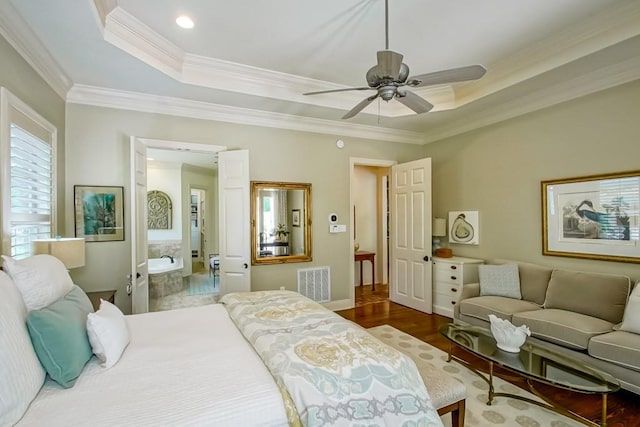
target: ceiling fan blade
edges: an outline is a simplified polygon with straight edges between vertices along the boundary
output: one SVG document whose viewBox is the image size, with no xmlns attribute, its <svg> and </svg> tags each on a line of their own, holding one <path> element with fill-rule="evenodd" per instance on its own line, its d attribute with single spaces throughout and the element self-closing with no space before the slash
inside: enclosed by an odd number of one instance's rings
<svg viewBox="0 0 640 427">
<path fill-rule="evenodd" d="M 486 73 L 486 69 L 481 65 L 473 65 L 469 66 L 435 72 L 415 76 L 411 77 L 407 83 L 409 86 L 418 87 L 450 83 L 479 79 Z"/>
<path fill-rule="evenodd" d="M 358 104 L 352 109 L 341 118 L 343 119 L 348 119 L 353 117 L 356 115 L 366 107 L 375 99 L 379 96 L 378 95 L 376 92 L 376 94 L 370 97 L 366 98 Z"/>
<path fill-rule="evenodd" d="M 421 97 L 409 91 L 403 91 L 405 92 L 398 91 L 396 95 L 396 99 L 404 105 L 412 110 L 418 114 L 425 113 L 431 110 L 434 106 L 430 103 Z"/>
<path fill-rule="evenodd" d="M 339 89 L 327 90 L 322 91 L 318 91 L 303 93 L 303 95 L 312 95 L 329 93 L 340 92 L 358 90 L 365 90 L 372 89 L 372 88 L 368 86 L 366 87 L 356 87 Z"/>
<path fill-rule="evenodd" d="M 389 50 L 383 50 L 377 52 L 378 65 L 378 72 L 381 77 L 386 78 L 397 79 L 400 73 L 400 69 L 402 64 L 403 55 L 399 53 Z"/>
</svg>

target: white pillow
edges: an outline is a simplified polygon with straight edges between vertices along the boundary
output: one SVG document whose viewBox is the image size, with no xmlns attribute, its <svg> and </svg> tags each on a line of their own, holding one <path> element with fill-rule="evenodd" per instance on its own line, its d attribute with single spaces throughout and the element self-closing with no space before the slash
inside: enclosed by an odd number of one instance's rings
<svg viewBox="0 0 640 427">
<path fill-rule="evenodd" d="M 65 266 L 59 259 L 47 254 L 42 254 L 19 260 L 15 260 L 10 257 L 3 255 L 4 263 L 4 268 L 11 277 L 22 295 L 27 311 L 37 310 L 46 307 L 66 295 L 75 286 Z"/>
<path fill-rule="evenodd" d="M 130 333 L 123 313 L 114 305 L 106 301 L 101 299 L 100 309 L 94 313 L 90 313 L 87 318 L 87 333 L 94 353 L 102 363 L 102 367 L 109 368 L 117 363 L 130 340 Z"/>
<path fill-rule="evenodd" d="M 43 385 L 45 378 L 45 372 L 36 355 L 29 336 L 26 324 L 26 309 L 20 292 L 7 274 L 0 270 L 0 376 L 1 380 L 0 393 L 0 426 L 13 425 L 18 422 Z"/>
<path fill-rule="evenodd" d="M 619 330 L 640 334 L 640 282 L 635 284 L 635 286 L 628 300 L 626 305 L 622 324 L 620 325 Z"/>
<path fill-rule="evenodd" d="M 520 287 L 519 273 L 517 264 L 505 264 L 501 265 L 479 265 L 480 296 L 485 296 L 489 295 L 507 297 L 517 299 L 522 299 Z"/>
</svg>

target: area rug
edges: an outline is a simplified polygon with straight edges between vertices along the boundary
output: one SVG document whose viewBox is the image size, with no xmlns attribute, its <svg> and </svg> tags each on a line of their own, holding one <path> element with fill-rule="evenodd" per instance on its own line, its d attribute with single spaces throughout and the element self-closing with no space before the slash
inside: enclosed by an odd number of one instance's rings
<svg viewBox="0 0 640 427">
<path fill-rule="evenodd" d="M 201 295 L 205 295 L 210 294 L 219 293 L 219 277 L 216 275 L 210 277 L 206 274 L 192 274 L 189 278 L 189 284 L 187 294 L 190 296 Z"/>
<path fill-rule="evenodd" d="M 388 325 L 384 325 L 367 329 L 370 333 L 387 344 L 412 357 L 419 369 L 441 369 L 464 384 L 467 389 L 465 427 L 503 426 L 508 427 L 514 426 L 531 427 L 558 427 L 581 426 L 583 425 L 571 419 L 520 400 L 503 397 L 495 397 L 491 406 L 486 405 L 488 389 L 488 384 L 460 363 L 455 361 L 447 362 L 447 354 L 443 351 Z M 505 392 L 528 397 L 535 400 L 540 400 L 532 394 L 517 387 L 499 378 L 494 377 L 494 385 L 496 392 Z M 451 416 L 447 414 L 441 417 L 445 426 L 451 426 Z"/>
</svg>

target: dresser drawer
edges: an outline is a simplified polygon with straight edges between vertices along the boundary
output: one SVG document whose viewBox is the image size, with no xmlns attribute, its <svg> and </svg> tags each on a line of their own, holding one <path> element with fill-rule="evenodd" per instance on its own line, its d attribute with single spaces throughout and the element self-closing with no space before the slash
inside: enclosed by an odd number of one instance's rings
<svg viewBox="0 0 640 427">
<path fill-rule="evenodd" d="M 446 294 L 438 293 L 434 293 L 433 298 L 433 305 L 441 307 L 449 307 L 453 310 L 454 305 L 457 304 L 458 299 L 457 295 Z"/>
<path fill-rule="evenodd" d="M 459 266 L 450 264 L 441 264 L 439 263 L 435 265 L 434 276 L 433 280 L 437 282 L 444 282 L 448 283 L 462 285 L 462 279 L 463 273 Z"/>
<path fill-rule="evenodd" d="M 433 291 L 438 293 L 447 294 L 451 294 L 455 295 L 459 294 L 462 290 L 462 284 L 443 280 L 437 280 L 433 279 Z"/>
</svg>

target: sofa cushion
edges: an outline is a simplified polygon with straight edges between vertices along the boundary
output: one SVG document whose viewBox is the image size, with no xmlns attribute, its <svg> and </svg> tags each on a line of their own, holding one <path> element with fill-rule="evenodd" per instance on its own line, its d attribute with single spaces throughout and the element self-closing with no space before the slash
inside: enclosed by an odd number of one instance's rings
<svg viewBox="0 0 640 427">
<path fill-rule="evenodd" d="M 640 285 L 636 284 L 628 300 L 624 313 L 623 321 L 619 328 L 621 330 L 638 334 L 640 334 Z"/>
<path fill-rule="evenodd" d="M 535 264 L 526 263 L 503 259 L 496 259 L 488 261 L 489 264 L 503 264 L 516 263 L 518 266 L 522 299 L 533 302 L 542 306 L 545 300 L 548 285 L 553 269 Z"/>
<path fill-rule="evenodd" d="M 506 264 L 502 265 L 479 265 L 479 272 L 480 296 L 486 296 L 491 295 L 500 296 L 518 299 L 522 299 L 520 288 L 520 284 L 518 272 L 518 266 L 515 264 Z"/>
<path fill-rule="evenodd" d="M 590 273 L 561 270 L 554 270 L 550 279 L 544 307 L 570 311 L 596 317 L 616 324 L 621 322 L 631 285 L 629 278 L 624 276 Z"/>
<path fill-rule="evenodd" d="M 616 331 L 594 337 L 589 341 L 588 352 L 590 356 L 617 364 L 640 372 L 640 366 L 638 362 L 640 359 L 640 335 L 623 331 Z"/>
<path fill-rule="evenodd" d="M 513 314 L 524 311 L 540 310 L 540 307 L 533 303 L 528 301 L 498 296 L 481 296 L 462 300 L 459 304 L 459 313 L 468 316 L 480 319 L 488 322 L 488 314 L 494 314 L 501 318 L 511 321 Z"/>
<path fill-rule="evenodd" d="M 590 339 L 595 336 L 612 331 L 614 324 L 598 318 L 574 312 L 556 309 L 545 309 L 528 312 L 514 313 L 512 322 L 518 326 L 525 324 L 530 328 L 532 336 L 567 347 L 582 350 L 586 350 Z"/>
</svg>

